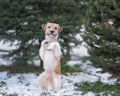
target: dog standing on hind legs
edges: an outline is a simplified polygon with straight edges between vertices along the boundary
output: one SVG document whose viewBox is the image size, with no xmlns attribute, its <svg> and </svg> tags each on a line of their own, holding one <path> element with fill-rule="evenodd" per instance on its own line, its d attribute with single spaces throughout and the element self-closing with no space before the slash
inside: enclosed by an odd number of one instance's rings
<svg viewBox="0 0 120 96">
<path fill-rule="evenodd" d="M 59 31 L 60 33 L 62 29 L 59 24 L 53 23 L 49 23 L 49 22 L 47 23 L 42 25 L 42 27 L 45 32 L 45 40 L 42 41 L 41 46 L 39 52 L 39 54 L 42 60 L 43 60 L 44 66 L 44 71 L 41 75 L 40 73 L 39 80 L 39 84 L 41 89 L 43 90 L 48 89 L 46 90 L 57 91 L 60 89 L 61 85 L 61 75 L 60 62 L 60 58 L 62 54 L 60 47 L 60 45 L 57 40 L 59 36 Z"/>
</svg>

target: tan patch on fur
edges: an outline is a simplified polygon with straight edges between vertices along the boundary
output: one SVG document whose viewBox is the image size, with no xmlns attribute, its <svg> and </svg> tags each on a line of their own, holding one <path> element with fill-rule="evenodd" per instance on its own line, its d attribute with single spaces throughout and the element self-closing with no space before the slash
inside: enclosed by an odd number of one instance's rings
<svg viewBox="0 0 120 96">
<path fill-rule="evenodd" d="M 61 74 L 60 61 L 61 60 L 57 60 L 57 63 L 55 69 L 55 73 L 59 75 Z"/>
</svg>

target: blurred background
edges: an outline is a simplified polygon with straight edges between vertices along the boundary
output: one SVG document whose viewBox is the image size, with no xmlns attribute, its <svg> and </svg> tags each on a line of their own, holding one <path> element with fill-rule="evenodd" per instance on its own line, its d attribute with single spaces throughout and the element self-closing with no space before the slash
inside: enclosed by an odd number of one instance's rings
<svg viewBox="0 0 120 96">
<path fill-rule="evenodd" d="M 120 0 L 0 0 L 0 96 L 119 96 L 120 94 L 120 32 Z M 48 22 L 54 22 L 59 24 L 63 27 L 63 31 L 61 32 L 58 40 L 61 46 L 62 52 L 63 53 L 61 61 L 62 77 L 64 83 L 63 83 L 61 91 L 58 92 L 58 95 L 47 93 L 41 93 L 38 84 L 36 80 L 41 72 L 43 72 L 43 63 L 39 56 L 39 50 L 41 42 L 44 38 L 44 32 L 40 26 Z"/>
<path fill-rule="evenodd" d="M 44 37 L 44 33 L 40 25 L 50 22 L 54 22 L 58 23 L 63 27 L 63 31 L 60 34 L 59 40 L 62 50 L 63 54 L 62 59 L 62 68 L 63 73 L 67 71 L 71 71 L 73 70 L 77 71 L 79 69 L 68 66 L 67 63 L 73 56 L 72 52 L 72 48 L 83 45 L 87 50 L 89 55 L 82 57 L 74 57 L 74 59 L 78 59 L 84 62 L 89 60 L 94 66 L 98 67 L 103 68 L 103 71 L 107 71 L 111 73 L 116 77 L 120 77 L 120 14 L 120 4 L 119 0 L 0 0 L 0 71 L 8 71 L 13 73 L 26 72 L 38 72 L 38 73 L 42 71 L 42 62 L 40 59 L 38 52 L 41 45 L 40 44 Z M 82 53 L 77 52 L 78 55 Z"/>
</svg>

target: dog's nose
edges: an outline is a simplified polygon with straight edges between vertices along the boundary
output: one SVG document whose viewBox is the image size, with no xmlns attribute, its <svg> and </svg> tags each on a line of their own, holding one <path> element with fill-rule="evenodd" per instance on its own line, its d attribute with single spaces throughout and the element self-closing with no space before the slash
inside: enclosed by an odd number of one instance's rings
<svg viewBox="0 0 120 96">
<path fill-rule="evenodd" d="M 55 32 L 53 31 L 52 29 L 50 32 L 51 34 Z"/>
</svg>

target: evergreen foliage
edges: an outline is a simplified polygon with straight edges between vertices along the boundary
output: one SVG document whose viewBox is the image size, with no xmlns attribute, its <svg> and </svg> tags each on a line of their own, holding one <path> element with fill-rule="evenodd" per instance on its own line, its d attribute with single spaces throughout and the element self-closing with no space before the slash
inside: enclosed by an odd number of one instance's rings
<svg viewBox="0 0 120 96">
<path fill-rule="evenodd" d="M 96 96 L 109 96 L 107 95 L 115 96 L 119 96 L 120 92 L 119 90 L 120 88 L 120 84 L 119 83 L 115 84 L 106 84 L 100 81 L 98 81 L 93 83 L 85 82 L 81 84 L 82 83 L 77 83 L 75 84 L 76 88 L 76 90 L 79 90 L 83 92 L 82 96 L 83 95 L 84 95 L 89 92 L 93 92 L 95 95 Z"/>
<path fill-rule="evenodd" d="M 61 45 L 63 49 L 66 49 L 66 52 L 64 52 L 64 56 L 69 59 L 70 47 L 69 43 L 72 42 L 79 44 L 79 42 L 76 43 L 76 39 L 74 37 L 75 34 L 79 32 L 79 27 L 81 23 L 81 19 L 84 13 L 82 10 L 84 10 L 84 2 L 80 2 L 83 0 L 62 0 L 64 1 L 58 0 L 12 0 L 0 0 L 0 40 L 4 40 L 4 43 L 9 42 L 11 42 L 11 46 L 15 40 L 16 41 L 19 43 L 15 44 L 18 48 L 14 50 L 9 51 L 8 50 L 9 54 L 4 54 L 3 53 L 2 58 L 10 58 L 13 60 L 14 64 L 27 64 L 28 59 L 30 61 L 31 61 L 36 57 L 38 56 L 38 52 L 40 45 L 41 40 L 45 39 L 44 38 L 44 33 L 42 29 L 41 30 L 41 25 L 48 22 L 54 22 L 58 23 L 63 26 L 63 30 L 60 36 L 63 40 L 60 41 Z M 5 52 L 7 50 L 0 50 Z"/>
<path fill-rule="evenodd" d="M 85 29 L 84 39 L 88 44 L 91 48 L 91 50 L 89 50 L 90 57 L 90 61 L 95 65 L 98 67 L 102 67 L 103 69 L 113 73 L 120 76 L 120 14 L 120 4 L 119 0 L 89 0 L 88 5 L 86 16 L 85 15 L 86 19 L 85 22 L 84 22 L 86 30 Z"/>
</svg>

